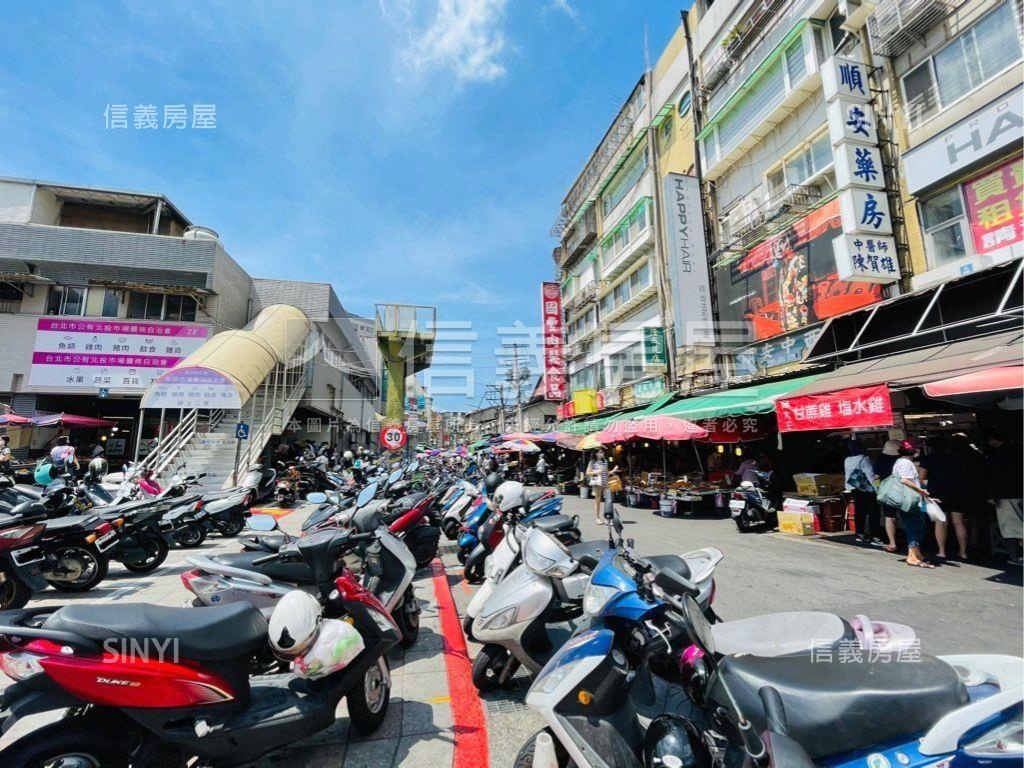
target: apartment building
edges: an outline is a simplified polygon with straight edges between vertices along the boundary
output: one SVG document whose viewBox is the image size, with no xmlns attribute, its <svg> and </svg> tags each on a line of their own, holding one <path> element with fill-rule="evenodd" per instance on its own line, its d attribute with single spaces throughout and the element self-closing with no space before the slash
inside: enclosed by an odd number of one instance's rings
<svg viewBox="0 0 1024 768">
<path fill-rule="evenodd" d="M 974 0 L 967 2 L 891 0 L 878 5 L 866 22 L 872 50 L 884 69 L 885 83 L 891 97 L 898 141 L 902 150 L 901 173 L 902 208 L 907 225 L 912 290 L 918 290 L 1020 258 L 1024 255 L 1024 230 L 1022 226 L 1022 142 L 1024 138 L 1024 89 L 1022 85 L 1021 4 L 1012 0 Z"/>
</svg>

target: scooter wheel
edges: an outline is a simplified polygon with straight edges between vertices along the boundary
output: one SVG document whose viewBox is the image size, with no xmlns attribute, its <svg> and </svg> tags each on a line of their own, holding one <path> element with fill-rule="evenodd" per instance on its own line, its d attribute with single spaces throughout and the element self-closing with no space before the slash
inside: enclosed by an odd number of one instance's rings
<svg viewBox="0 0 1024 768">
<path fill-rule="evenodd" d="M 23 766 L 30 768 L 70 765 L 94 768 L 127 768 L 132 758 L 120 750 L 112 736 L 87 718 L 77 721 L 66 717 L 32 732 L 0 751 L 0 764 L 10 766 Z"/>
<path fill-rule="evenodd" d="M 182 531 L 175 536 L 175 543 L 182 548 L 192 548 L 200 546 L 206 539 L 208 534 L 207 528 L 203 525 L 197 522 L 191 522 L 186 525 Z"/>
<path fill-rule="evenodd" d="M 464 565 L 468 557 L 468 553 L 464 549 L 460 549 L 457 553 L 457 558 L 460 564 Z"/>
<path fill-rule="evenodd" d="M 474 622 L 474 618 L 468 615 L 463 618 L 462 626 L 466 640 L 473 640 L 473 635 L 472 630 Z"/>
<path fill-rule="evenodd" d="M 218 527 L 218 532 L 222 537 L 229 538 L 236 537 L 245 527 L 245 519 L 241 514 L 235 513 L 230 516 L 228 520 Z"/>
<path fill-rule="evenodd" d="M 484 693 L 493 691 L 500 687 L 500 676 L 507 665 L 510 657 L 509 651 L 498 645 L 485 645 L 475 657 L 472 667 L 472 680 L 479 692 Z"/>
<path fill-rule="evenodd" d="M 346 697 L 350 723 L 353 728 L 363 734 L 372 733 L 381 725 L 386 716 L 390 698 L 391 680 L 386 658 L 382 657 L 367 669 L 362 678 L 356 682 Z"/>
<path fill-rule="evenodd" d="M 23 608 L 29 601 L 32 595 L 32 591 L 18 576 L 6 569 L 0 568 L 6 578 L 0 586 L 0 611 Z"/>
<path fill-rule="evenodd" d="M 145 556 L 139 561 L 121 561 L 125 568 L 136 573 L 148 573 L 153 571 L 163 564 L 169 554 L 169 546 L 162 536 L 153 536 L 143 540 L 143 546 L 146 552 Z"/>
<path fill-rule="evenodd" d="M 545 728 L 532 735 L 524 744 L 516 758 L 513 768 L 531 768 L 534 764 L 534 759 L 537 737 L 543 732 L 549 733 L 554 743 L 555 756 L 558 768 L 575 768 L 575 764 L 570 758 L 556 737 L 551 733 L 550 729 Z"/>
<path fill-rule="evenodd" d="M 420 626 L 420 609 L 411 586 L 407 588 L 402 602 L 399 606 L 394 617 L 401 633 L 400 647 L 407 648 L 414 645 L 418 637 Z"/>
<path fill-rule="evenodd" d="M 467 565 L 464 569 L 464 579 L 470 584 L 477 584 L 482 582 L 485 576 L 484 567 L 484 561 L 479 558 L 475 561 Z"/>
<path fill-rule="evenodd" d="M 746 516 L 742 514 L 734 518 L 734 520 L 740 533 L 747 533 L 753 528 L 749 520 Z"/>
<path fill-rule="evenodd" d="M 59 551 L 56 556 L 59 562 L 70 558 L 76 560 L 81 567 L 82 574 L 73 581 L 64 581 L 47 579 L 48 583 L 56 590 L 64 592 L 85 592 L 97 585 L 106 577 L 109 567 L 108 559 L 90 547 L 71 546 Z"/>
<path fill-rule="evenodd" d="M 453 520 L 447 520 L 442 526 L 442 532 L 448 540 L 455 540 L 458 534 L 459 526 L 458 522 Z"/>
</svg>

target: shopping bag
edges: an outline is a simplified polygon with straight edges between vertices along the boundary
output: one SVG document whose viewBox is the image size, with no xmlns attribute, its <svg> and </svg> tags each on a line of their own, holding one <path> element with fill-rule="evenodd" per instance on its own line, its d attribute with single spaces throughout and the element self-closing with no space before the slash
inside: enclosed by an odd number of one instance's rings
<svg viewBox="0 0 1024 768">
<path fill-rule="evenodd" d="M 932 521 L 937 522 L 946 522 L 946 515 L 937 502 L 930 499 L 925 504 L 925 512 Z"/>
<path fill-rule="evenodd" d="M 300 677 L 314 679 L 320 678 L 333 673 L 345 667 L 363 651 L 365 647 L 361 634 L 350 624 L 342 620 L 324 619 L 321 624 L 318 636 L 313 645 L 303 656 L 291 662 L 292 671 Z"/>
<path fill-rule="evenodd" d="M 616 475 L 612 475 L 609 479 L 608 485 L 608 489 L 613 493 L 618 492 L 623 490 L 623 484 L 621 479 Z"/>
<path fill-rule="evenodd" d="M 905 485 L 897 475 L 892 475 L 881 482 L 878 489 L 877 498 L 878 502 L 907 512 L 920 502 L 920 496 L 914 491 Z"/>
</svg>

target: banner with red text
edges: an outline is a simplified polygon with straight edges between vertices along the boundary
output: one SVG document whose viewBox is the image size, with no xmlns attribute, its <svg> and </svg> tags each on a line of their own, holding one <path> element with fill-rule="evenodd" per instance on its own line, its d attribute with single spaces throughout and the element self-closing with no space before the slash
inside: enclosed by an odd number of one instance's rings
<svg viewBox="0 0 1024 768">
<path fill-rule="evenodd" d="M 560 285 L 555 282 L 543 282 L 542 287 L 542 309 L 544 396 L 546 400 L 562 402 L 567 399 L 567 384 L 565 354 L 563 343 L 563 324 Z"/>
<path fill-rule="evenodd" d="M 778 399 L 775 404 L 779 432 L 815 430 L 885 427 L 894 424 L 888 385 L 882 384 L 877 386 L 845 389 L 832 392 Z"/>
</svg>

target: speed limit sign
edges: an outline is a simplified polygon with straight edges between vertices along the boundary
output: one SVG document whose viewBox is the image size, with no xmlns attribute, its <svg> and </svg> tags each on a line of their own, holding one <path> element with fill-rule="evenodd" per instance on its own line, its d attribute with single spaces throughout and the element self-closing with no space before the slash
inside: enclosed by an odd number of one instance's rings
<svg viewBox="0 0 1024 768">
<path fill-rule="evenodd" d="M 395 451 L 399 450 L 405 446 L 407 439 L 407 434 L 403 425 L 399 424 L 385 424 L 382 428 L 380 434 L 380 443 L 383 448 L 390 451 Z"/>
</svg>

